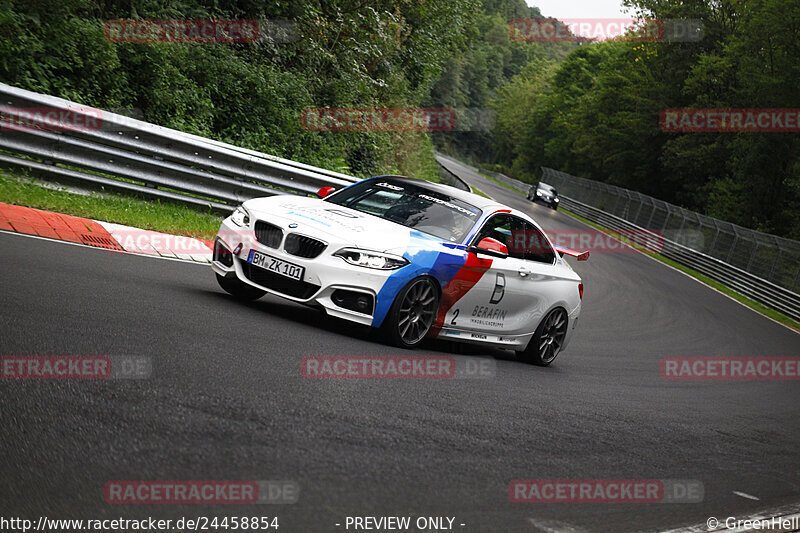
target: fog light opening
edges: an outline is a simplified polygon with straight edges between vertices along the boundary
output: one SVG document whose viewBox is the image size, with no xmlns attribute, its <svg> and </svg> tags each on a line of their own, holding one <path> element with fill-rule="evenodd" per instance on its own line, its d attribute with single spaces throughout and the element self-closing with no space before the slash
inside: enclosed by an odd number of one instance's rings
<svg viewBox="0 0 800 533">
<path fill-rule="evenodd" d="M 374 306 L 374 297 L 370 294 L 342 289 L 336 289 L 330 297 L 334 304 L 345 309 L 367 315 L 372 315 Z"/>
<path fill-rule="evenodd" d="M 213 256 L 213 260 L 218 262 L 229 268 L 233 266 L 233 257 L 230 251 L 223 245 L 219 239 L 216 239 L 214 245 Z"/>
</svg>

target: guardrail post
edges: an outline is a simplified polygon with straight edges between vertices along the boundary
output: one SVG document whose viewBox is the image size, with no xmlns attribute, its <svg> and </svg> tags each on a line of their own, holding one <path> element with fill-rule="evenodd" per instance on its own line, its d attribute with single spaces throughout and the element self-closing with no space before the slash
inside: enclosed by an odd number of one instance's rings
<svg viewBox="0 0 800 533">
<path fill-rule="evenodd" d="M 645 227 L 645 228 L 649 230 L 652 229 L 652 222 L 656 210 L 656 206 L 655 202 L 651 200 L 651 212 L 647 223 Z"/>
<path fill-rule="evenodd" d="M 666 211 L 666 218 L 665 216 L 664 222 L 661 228 L 662 232 L 666 230 L 667 226 L 672 215 L 672 211 L 669 203 L 665 203 Z"/>
<path fill-rule="evenodd" d="M 638 195 L 639 207 L 637 211 L 635 216 L 631 219 L 627 219 L 630 221 L 635 223 L 638 219 L 639 215 L 641 212 L 643 206 L 643 202 L 641 193 L 637 193 Z"/>
<path fill-rule="evenodd" d="M 783 251 L 778 242 L 776 238 L 776 246 L 778 250 L 778 253 L 775 259 L 772 264 L 770 271 L 769 278 L 768 278 L 771 282 L 774 278 L 775 269 L 781 257 Z"/>
<path fill-rule="evenodd" d="M 622 213 L 620 217 L 626 220 L 628 220 L 630 208 L 630 206 L 632 199 L 631 192 L 625 188 L 626 200 L 625 206 Z"/>
<path fill-rule="evenodd" d="M 733 255 L 733 251 L 736 249 L 736 245 L 739 244 L 739 233 L 736 229 L 736 226 L 733 226 L 733 243 L 728 251 L 728 255 L 725 259 L 725 263 L 730 263 Z"/>
<path fill-rule="evenodd" d="M 677 240 L 682 237 L 682 232 L 685 224 L 686 218 L 683 208 L 679 207 L 681 220 L 680 225 L 678 229 L 674 240 L 678 242 L 681 242 Z"/>
<path fill-rule="evenodd" d="M 611 211 L 613 213 L 617 213 L 617 208 L 621 199 L 621 195 L 615 190 L 615 195 L 616 201 L 615 199 L 614 205 Z"/>
<path fill-rule="evenodd" d="M 745 271 L 752 272 L 751 267 L 753 261 L 759 248 L 760 244 L 757 238 L 756 239 L 754 235 L 755 248 L 751 251 L 751 255 L 748 261 L 747 268 L 746 266 Z"/>
</svg>

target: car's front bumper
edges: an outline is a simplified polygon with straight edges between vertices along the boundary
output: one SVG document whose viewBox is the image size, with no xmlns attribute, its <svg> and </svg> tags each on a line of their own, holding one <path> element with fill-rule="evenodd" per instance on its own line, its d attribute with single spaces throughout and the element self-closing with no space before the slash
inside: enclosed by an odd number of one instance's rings
<svg viewBox="0 0 800 533">
<path fill-rule="evenodd" d="M 393 271 L 365 268 L 349 264 L 342 258 L 332 255 L 348 244 L 328 242 L 324 251 L 312 260 L 285 252 L 283 239 L 277 248 L 269 247 L 259 242 L 252 227 L 240 227 L 232 223 L 229 218 L 223 222 L 214 244 L 231 253 L 232 260 L 222 261 L 215 252 L 212 268 L 217 275 L 233 278 L 271 294 L 299 303 L 323 307 L 329 315 L 367 325 L 373 324 L 378 294 Z M 251 250 L 304 268 L 303 280 L 294 280 L 247 263 Z M 361 313 L 341 306 L 337 302 L 345 292 L 368 295 L 372 305 L 368 312 Z M 284 237 L 290 230 L 284 230 Z"/>
<path fill-rule="evenodd" d="M 550 207 L 557 206 L 558 206 L 559 202 L 554 198 L 548 198 L 539 196 L 535 196 L 532 200 L 533 201 L 542 203 Z"/>
</svg>

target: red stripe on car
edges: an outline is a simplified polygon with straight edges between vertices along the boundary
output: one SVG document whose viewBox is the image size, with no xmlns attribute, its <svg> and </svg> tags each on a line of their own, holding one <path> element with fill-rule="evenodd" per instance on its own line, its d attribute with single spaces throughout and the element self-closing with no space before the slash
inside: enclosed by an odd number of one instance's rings
<svg viewBox="0 0 800 533">
<path fill-rule="evenodd" d="M 491 267 L 493 260 L 489 258 L 481 258 L 473 253 L 469 253 L 465 264 L 458 271 L 452 279 L 443 290 L 437 318 L 434 324 L 435 331 L 434 335 L 437 334 L 444 322 L 446 314 L 455 303 L 477 284 L 487 270 Z"/>
</svg>

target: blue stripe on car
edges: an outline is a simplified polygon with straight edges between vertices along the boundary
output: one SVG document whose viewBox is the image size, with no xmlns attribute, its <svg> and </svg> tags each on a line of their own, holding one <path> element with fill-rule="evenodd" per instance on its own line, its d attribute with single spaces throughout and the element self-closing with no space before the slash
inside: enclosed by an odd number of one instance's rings
<svg viewBox="0 0 800 533">
<path fill-rule="evenodd" d="M 399 293 L 408 282 L 417 277 L 427 274 L 436 279 L 442 289 L 449 283 L 458 271 L 466 263 L 467 253 L 463 246 L 442 242 L 437 238 L 413 230 L 407 250 L 403 254 L 410 264 L 399 269 L 388 278 L 377 295 L 375 311 L 372 323 L 373 327 L 380 327 Z M 431 240 L 438 240 L 442 243 L 440 250 L 431 250 Z"/>
</svg>

